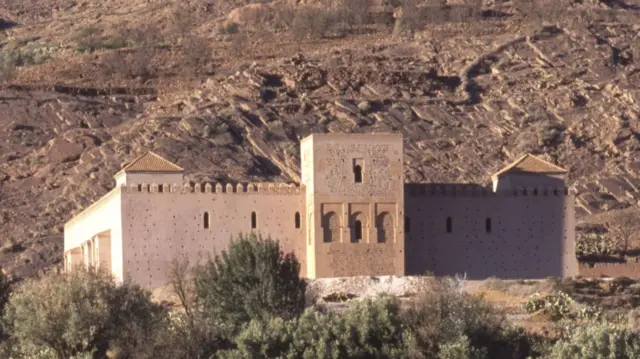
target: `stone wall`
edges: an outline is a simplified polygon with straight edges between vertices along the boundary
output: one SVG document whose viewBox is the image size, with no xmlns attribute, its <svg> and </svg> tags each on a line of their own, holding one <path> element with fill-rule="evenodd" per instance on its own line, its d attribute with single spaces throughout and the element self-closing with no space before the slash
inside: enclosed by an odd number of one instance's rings
<svg viewBox="0 0 640 359">
<path fill-rule="evenodd" d="M 226 249 L 232 236 L 253 231 L 280 240 L 283 252 L 295 252 L 301 264 L 303 276 L 305 267 L 304 233 L 304 196 L 300 188 L 284 184 L 236 185 L 178 185 L 164 185 L 161 193 L 157 185 L 131 184 L 122 195 L 124 275 L 145 286 L 154 287 L 166 284 L 172 261 L 181 256 L 189 256 L 192 260 L 205 259 L 207 255 Z"/>
<path fill-rule="evenodd" d="M 407 185 L 405 205 L 406 270 L 407 274 L 419 274 L 430 271 L 437 275 L 467 274 L 468 279 L 482 279 L 492 276 L 507 278 L 543 278 L 549 276 L 567 277 L 577 275 L 577 261 L 575 255 L 574 233 L 575 227 L 573 196 L 568 194 L 565 189 L 541 188 L 524 192 L 495 193 L 477 185 L 435 185 Z"/>
<path fill-rule="evenodd" d="M 310 217 L 311 229 L 308 239 L 307 257 L 310 261 L 309 273 L 311 278 L 363 275 L 404 275 L 404 235 L 402 231 L 402 221 L 404 210 L 403 142 L 400 135 L 382 133 L 365 135 L 351 134 L 344 135 L 328 134 L 313 134 L 301 142 L 302 178 L 305 185 L 308 211 L 314 215 Z"/>
<path fill-rule="evenodd" d="M 592 265 L 587 263 L 580 263 L 579 268 L 579 275 L 582 277 L 619 277 L 640 278 L 640 263 L 596 263 Z"/>
</svg>

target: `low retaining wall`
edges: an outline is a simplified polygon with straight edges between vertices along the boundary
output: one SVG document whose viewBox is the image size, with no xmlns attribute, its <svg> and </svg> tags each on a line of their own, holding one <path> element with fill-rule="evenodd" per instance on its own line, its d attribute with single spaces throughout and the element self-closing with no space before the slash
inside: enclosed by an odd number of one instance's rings
<svg viewBox="0 0 640 359">
<path fill-rule="evenodd" d="M 640 278 L 640 263 L 632 262 L 634 263 L 597 263 L 593 264 L 583 263 L 579 263 L 579 275 L 582 277 L 599 277 L 603 276 L 612 277 L 619 277 Z"/>
</svg>

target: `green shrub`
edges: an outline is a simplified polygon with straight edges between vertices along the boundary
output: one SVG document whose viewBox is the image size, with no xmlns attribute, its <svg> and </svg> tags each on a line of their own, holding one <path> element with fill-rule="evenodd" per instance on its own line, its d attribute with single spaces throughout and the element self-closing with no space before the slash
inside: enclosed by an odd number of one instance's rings
<svg viewBox="0 0 640 359">
<path fill-rule="evenodd" d="M 579 327 L 573 330 L 568 339 L 558 341 L 553 347 L 550 359 L 557 359 L 572 358 L 575 359 L 593 359 L 608 358 L 625 359 L 640 358 L 640 333 L 622 327 L 609 324 L 593 324 L 585 327 Z"/>
<path fill-rule="evenodd" d="M 240 327 L 251 320 L 267 320 L 273 316 L 285 319 L 295 318 L 304 310 L 306 283 L 299 277 L 300 265 L 293 253 L 285 254 L 280 250 L 279 242 L 253 233 L 247 235 L 240 234 L 237 240 L 232 239 L 229 247 L 197 271 L 195 278 L 196 293 L 205 318 L 213 325 L 230 338 L 239 331 Z"/>
<path fill-rule="evenodd" d="M 78 41 L 77 46 L 77 51 L 81 53 L 89 52 L 89 53 L 100 50 L 118 49 L 123 48 L 128 46 L 128 43 L 126 39 L 120 36 L 108 36 L 106 37 L 88 37 Z"/>
<path fill-rule="evenodd" d="M 136 285 L 127 282 L 117 286 L 110 275 L 101 271 L 78 268 L 67 274 L 52 274 L 39 279 L 32 279 L 18 287 L 10 298 L 3 318 L 5 327 L 10 333 L 16 355 L 36 356 L 46 351 L 54 352 L 56 358 L 67 358 L 93 352 L 102 357 L 108 349 L 119 351 L 121 359 L 130 357 L 152 341 L 155 329 L 165 320 L 166 314 L 162 307 L 152 303 L 150 299 L 150 294 Z"/>
<path fill-rule="evenodd" d="M 226 21 L 220 25 L 218 29 L 220 34 L 236 34 L 240 31 L 239 26 L 236 22 Z"/>
<path fill-rule="evenodd" d="M 3 78 L 11 78 L 11 73 L 16 67 L 38 65 L 43 63 L 50 59 L 50 54 L 57 48 L 47 46 L 32 39 L 25 40 L 14 40 L 5 45 L 0 52 L 0 65 Z"/>
<path fill-rule="evenodd" d="M 597 257 L 605 257 L 614 255 L 617 251 L 617 245 L 612 241 L 607 239 L 603 233 L 580 233 L 576 238 L 576 256 L 580 258 Z"/>
<path fill-rule="evenodd" d="M 534 346 L 539 338 L 527 336 L 523 330 L 512 326 L 503 314 L 483 299 L 464 292 L 461 285 L 451 278 L 434 278 L 426 284 L 416 301 L 409 303 L 403 315 L 403 322 L 416 335 L 416 345 L 408 350 L 413 358 L 429 358 L 454 357 L 459 355 L 463 358 L 524 358 L 535 353 Z"/>
<path fill-rule="evenodd" d="M 570 296 L 560 290 L 559 292 L 543 296 L 540 293 L 536 293 L 528 297 L 526 301 L 522 305 L 523 309 L 529 313 L 532 313 L 545 308 L 554 320 L 558 320 L 567 317 L 571 312 L 571 306 L 572 300 Z"/>
<path fill-rule="evenodd" d="M 413 340 L 413 335 L 402 324 L 398 300 L 390 297 L 383 297 L 373 300 L 365 300 L 361 302 L 352 302 L 344 313 L 329 312 L 324 314 L 313 308 L 308 309 L 298 318 L 286 320 L 275 316 L 266 322 L 252 321 L 236 338 L 237 349 L 226 352 L 224 358 L 348 358 L 406 358 L 406 349 Z"/>
</svg>

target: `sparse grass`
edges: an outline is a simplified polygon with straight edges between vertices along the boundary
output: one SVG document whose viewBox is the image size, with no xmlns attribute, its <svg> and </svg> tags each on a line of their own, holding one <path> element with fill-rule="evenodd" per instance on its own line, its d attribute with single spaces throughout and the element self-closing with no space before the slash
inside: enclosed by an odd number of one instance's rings
<svg viewBox="0 0 640 359">
<path fill-rule="evenodd" d="M 236 22 L 225 21 L 219 26 L 218 30 L 220 34 L 235 34 L 239 32 L 239 26 Z"/>
<path fill-rule="evenodd" d="M 208 71 L 213 58 L 213 49 L 208 39 L 196 36 L 191 36 L 184 39 L 182 45 L 182 66 L 186 69 L 191 71 L 197 74 L 205 72 L 209 72 Z"/>
<path fill-rule="evenodd" d="M 331 30 L 334 30 L 339 22 L 339 14 L 335 11 L 328 9 L 307 7 L 297 10 L 291 24 L 290 31 L 293 37 L 297 40 L 322 38 L 328 35 Z"/>
<path fill-rule="evenodd" d="M 83 53 L 89 52 L 89 53 L 100 50 L 105 50 L 118 49 L 123 48 L 128 46 L 127 40 L 120 36 L 106 36 L 108 37 L 94 38 L 86 38 L 85 40 L 78 42 L 77 49 L 78 52 Z"/>
<path fill-rule="evenodd" d="M 51 55 L 57 48 L 41 42 L 39 37 L 26 37 L 26 38 L 10 40 L 0 51 L 0 81 L 7 81 L 13 78 L 16 67 L 22 67 L 42 64 L 51 58 Z"/>
<path fill-rule="evenodd" d="M 505 280 L 494 277 L 490 277 L 484 281 L 483 286 L 488 289 L 497 291 L 520 297 L 526 297 L 538 292 L 543 293 L 548 293 L 560 290 L 569 290 L 567 285 L 564 284 L 561 279 L 551 277 L 541 280 Z"/>
</svg>

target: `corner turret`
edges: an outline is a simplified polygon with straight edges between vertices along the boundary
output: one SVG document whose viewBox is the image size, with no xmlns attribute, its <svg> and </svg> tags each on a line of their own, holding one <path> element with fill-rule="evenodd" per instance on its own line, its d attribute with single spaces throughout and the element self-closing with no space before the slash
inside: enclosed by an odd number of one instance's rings
<svg viewBox="0 0 640 359">
<path fill-rule="evenodd" d="M 526 154 L 496 173 L 492 175 L 493 189 L 494 192 L 509 192 L 520 189 L 535 188 L 547 188 L 564 189 L 566 170 L 558 166 L 530 154 Z"/>
<path fill-rule="evenodd" d="M 149 151 L 133 160 L 114 176 L 117 188 L 123 185 L 128 186 L 132 184 L 153 183 L 183 183 L 183 177 L 184 169 L 154 153 Z"/>
</svg>

